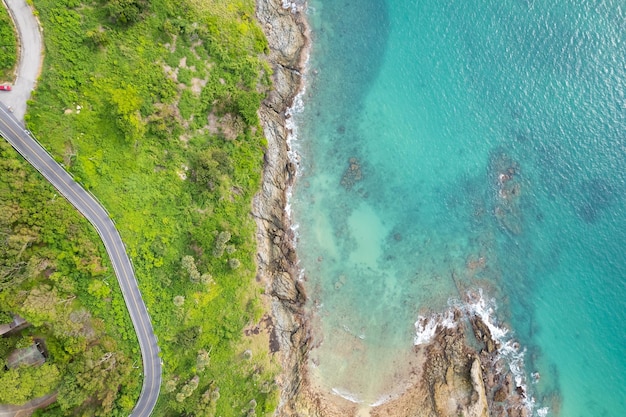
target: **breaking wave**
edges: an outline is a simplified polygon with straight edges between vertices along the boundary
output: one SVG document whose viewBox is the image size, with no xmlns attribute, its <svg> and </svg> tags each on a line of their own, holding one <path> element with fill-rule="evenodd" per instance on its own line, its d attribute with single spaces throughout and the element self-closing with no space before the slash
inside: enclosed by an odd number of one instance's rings
<svg viewBox="0 0 626 417">
<path fill-rule="evenodd" d="M 456 323 L 454 320 L 454 313 L 451 308 L 444 313 L 431 315 L 430 317 L 418 316 L 418 320 L 415 322 L 416 334 L 414 338 L 414 346 L 423 345 L 429 343 L 435 335 L 439 327 L 450 329 L 455 327 Z"/>
<path fill-rule="evenodd" d="M 457 299 L 452 299 L 448 301 L 449 308 L 443 313 L 436 313 L 427 317 L 420 315 L 415 323 L 416 334 L 413 341 L 416 346 L 429 344 L 437 332 L 443 328 L 448 329 L 456 327 L 460 320 L 466 320 L 473 317 L 478 317 L 487 327 L 491 333 L 491 337 L 498 345 L 498 354 L 508 366 L 510 371 L 513 376 L 516 387 L 521 388 L 525 393 L 529 394 L 524 362 L 526 350 L 521 348 L 519 343 L 510 335 L 509 329 L 498 323 L 496 316 L 497 305 L 494 299 L 487 299 L 483 294 L 483 290 L 467 292 L 467 301 L 463 302 Z M 524 398 L 524 405 L 531 416 L 535 405 L 535 398 L 527 394 Z M 536 415 L 540 417 L 546 416 L 549 410 L 547 406 L 536 410 Z M 455 314 L 459 316 L 455 320 Z"/>
<path fill-rule="evenodd" d="M 332 388 L 332 393 L 341 397 L 351 402 L 356 404 L 360 404 L 363 403 L 363 400 L 360 400 L 357 395 L 350 392 L 349 391 L 338 388 Z"/>
<path fill-rule="evenodd" d="M 304 51 L 304 71 L 302 75 L 303 81 L 300 86 L 300 89 L 294 98 L 292 103 L 285 113 L 285 127 L 287 131 L 286 144 L 287 142 L 287 152 L 289 160 L 296 169 L 296 180 L 301 174 L 300 156 L 295 147 L 298 137 L 298 127 L 295 116 L 302 113 L 305 109 L 304 98 L 306 91 L 307 82 L 306 75 L 309 65 L 310 51 L 308 49 Z M 294 238 L 292 243 L 295 249 L 297 242 L 297 238 L 299 225 L 293 221 L 291 203 L 294 183 L 288 185 L 286 192 L 286 203 L 285 210 Z"/>
</svg>

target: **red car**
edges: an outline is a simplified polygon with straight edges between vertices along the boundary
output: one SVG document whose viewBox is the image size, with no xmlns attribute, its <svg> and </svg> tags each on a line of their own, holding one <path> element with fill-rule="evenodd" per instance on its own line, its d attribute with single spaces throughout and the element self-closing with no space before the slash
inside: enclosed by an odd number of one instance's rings
<svg viewBox="0 0 626 417">
<path fill-rule="evenodd" d="M 0 91 L 11 91 L 11 86 L 9 85 L 0 85 Z"/>
</svg>

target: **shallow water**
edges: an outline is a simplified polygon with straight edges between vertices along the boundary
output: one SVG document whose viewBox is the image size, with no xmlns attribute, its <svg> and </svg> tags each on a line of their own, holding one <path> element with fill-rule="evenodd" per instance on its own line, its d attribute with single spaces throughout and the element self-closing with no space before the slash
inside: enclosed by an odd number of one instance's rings
<svg viewBox="0 0 626 417">
<path fill-rule="evenodd" d="M 542 379 L 531 387 L 539 408 L 544 406 L 563 416 L 626 416 L 626 300 L 626 106 L 626 33 L 625 6 L 617 1 L 559 2 L 522 1 L 474 2 L 389 0 L 338 1 L 314 0 L 308 4 L 314 38 L 302 113 L 296 115 L 300 176 L 292 197 L 293 219 L 298 225 L 298 252 L 306 277 L 320 346 L 311 353 L 311 367 L 328 390 L 367 403 L 375 402 L 401 380 L 414 341 L 416 317 L 445 312 L 450 299 L 462 298 L 466 290 L 479 288 L 498 305 L 497 318 L 523 346 L 526 373 L 538 371 Z"/>
</svg>

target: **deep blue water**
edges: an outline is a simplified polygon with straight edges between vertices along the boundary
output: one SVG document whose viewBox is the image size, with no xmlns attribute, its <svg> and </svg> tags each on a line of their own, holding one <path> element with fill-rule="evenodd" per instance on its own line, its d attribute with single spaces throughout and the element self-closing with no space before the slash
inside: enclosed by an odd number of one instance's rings
<svg viewBox="0 0 626 417">
<path fill-rule="evenodd" d="M 540 372 L 541 380 L 530 387 L 540 407 L 548 406 L 552 415 L 622 417 L 626 410 L 626 3 L 617 1 L 501 1 L 310 0 L 308 15 L 314 31 L 303 112 L 296 116 L 300 174 L 292 199 L 293 219 L 299 226 L 298 252 L 306 275 L 320 346 L 312 352 L 312 368 L 326 387 L 372 403 L 402 379 L 403 361 L 412 349 L 416 317 L 444 311 L 450 299 L 460 299 L 468 289 L 480 288 L 498 304 L 497 318 L 525 348 L 525 372 Z"/>
</svg>

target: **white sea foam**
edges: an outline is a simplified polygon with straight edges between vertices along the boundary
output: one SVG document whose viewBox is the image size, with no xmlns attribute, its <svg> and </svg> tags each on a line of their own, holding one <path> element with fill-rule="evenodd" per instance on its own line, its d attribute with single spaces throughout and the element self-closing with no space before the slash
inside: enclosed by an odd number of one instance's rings
<svg viewBox="0 0 626 417">
<path fill-rule="evenodd" d="M 282 1 L 282 5 L 283 9 L 289 9 L 292 13 L 296 13 L 297 9 L 297 4 L 295 1 L 283 0 Z"/>
<path fill-rule="evenodd" d="M 497 341 L 502 342 L 509 331 L 506 328 L 498 326 L 495 322 L 496 318 L 495 319 L 496 304 L 494 299 L 487 300 L 483 295 L 482 289 L 479 289 L 478 293 L 471 293 L 467 295 L 471 302 L 466 303 L 468 316 L 471 315 L 475 315 L 479 317 L 483 323 L 487 326 L 491 333 L 492 338 Z"/>
<path fill-rule="evenodd" d="M 296 179 L 301 176 L 300 155 L 296 149 L 296 145 L 298 138 L 298 127 L 295 116 L 302 113 L 305 110 L 304 99 L 307 84 L 306 75 L 309 65 L 310 52 L 306 50 L 304 60 L 304 70 L 302 76 L 304 80 L 300 87 L 300 89 L 294 98 L 291 106 L 285 111 L 285 127 L 287 130 L 287 136 L 286 140 L 287 146 L 287 152 L 289 160 L 296 168 Z M 291 203 L 293 195 L 293 183 L 287 187 L 286 194 L 286 203 L 285 210 L 290 227 L 293 234 L 292 247 L 297 248 L 299 224 L 294 221 Z M 283 0 L 283 6 L 287 3 L 295 4 L 295 2 L 290 2 Z M 301 270 L 299 276 L 303 279 L 304 272 Z"/>
<path fill-rule="evenodd" d="M 429 317 L 419 316 L 417 321 L 415 322 L 416 334 L 414 341 L 414 345 L 421 345 L 429 343 L 431 341 L 439 327 L 444 327 L 448 329 L 455 327 L 456 323 L 454 320 L 454 313 L 450 308 L 448 311 L 442 314 L 435 314 Z"/>
<path fill-rule="evenodd" d="M 360 400 L 357 395 L 350 392 L 346 390 L 338 388 L 332 388 L 332 393 L 341 397 L 351 402 L 356 404 L 360 404 L 363 403 L 363 400 Z"/>
<path fill-rule="evenodd" d="M 298 126 L 295 119 L 297 115 L 302 113 L 305 109 L 303 97 L 306 92 L 306 81 L 293 100 L 292 106 L 287 109 L 285 113 L 286 118 L 285 122 L 285 126 L 288 132 L 286 140 L 288 148 L 288 155 L 289 159 L 298 169 L 300 166 L 300 156 L 295 147 L 298 137 Z M 296 169 L 296 175 L 300 176 L 300 170 Z M 308 59 L 307 57 L 305 65 L 308 65 Z"/>
<path fill-rule="evenodd" d="M 479 317 L 489 330 L 494 341 L 498 342 L 498 353 L 504 360 L 513 376 L 516 387 L 520 387 L 527 394 L 524 398 L 524 404 L 531 416 L 536 400 L 529 394 L 525 371 L 524 360 L 526 349 L 520 349 L 520 344 L 512 338 L 508 329 L 502 325 L 498 325 L 496 315 L 497 306 L 494 299 L 486 299 L 481 288 L 476 292 L 467 293 L 468 302 L 462 302 L 457 299 L 451 299 L 448 303 L 450 307 L 446 312 L 433 314 L 429 317 L 419 316 L 415 324 L 416 334 L 413 344 L 418 345 L 429 343 L 440 327 L 451 328 L 455 327 L 454 312 L 457 311 L 461 313 L 461 319 L 468 319 L 475 316 Z M 540 417 L 545 417 L 548 412 L 548 407 L 544 407 L 537 410 L 536 415 Z"/>
<path fill-rule="evenodd" d="M 549 408 L 547 407 L 542 407 L 537 410 L 537 416 L 542 417 L 548 416 L 547 415 L 549 411 Z"/>
</svg>

